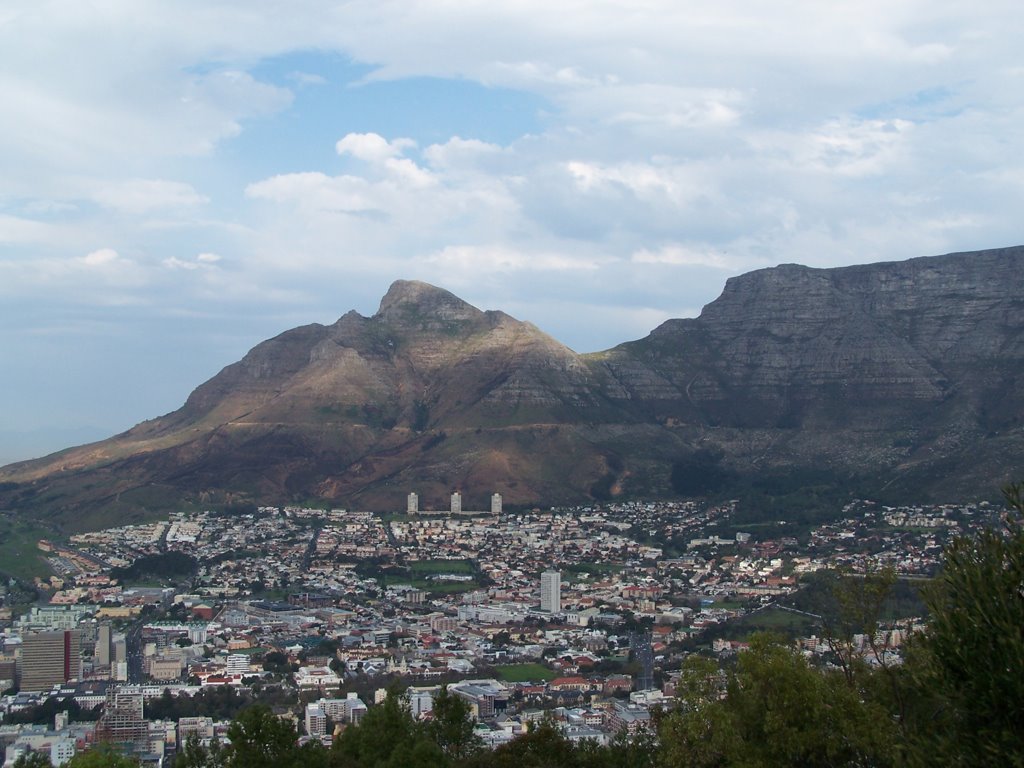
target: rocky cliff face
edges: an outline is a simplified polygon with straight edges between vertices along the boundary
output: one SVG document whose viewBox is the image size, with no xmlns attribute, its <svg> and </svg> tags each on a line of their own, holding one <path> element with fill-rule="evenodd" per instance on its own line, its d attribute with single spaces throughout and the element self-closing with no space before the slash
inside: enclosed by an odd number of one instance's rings
<svg viewBox="0 0 1024 768">
<path fill-rule="evenodd" d="M 989 493 L 1021 472 L 1024 401 L 1024 247 L 826 270 L 787 265 L 735 277 L 697 319 L 668 321 L 645 338 L 596 355 L 579 356 L 532 326 L 498 312 L 482 312 L 441 289 L 417 282 L 397 281 L 369 319 L 351 311 L 331 326 L 303 326 L 269 340 L 195 390 L 180 410 L 106 441 L 0 470 L 2 506 L 44 509 L 83 528 L 114 515 L 145 515 L 176 504 L 248 499 L 281 502 L 322 498 L 346 504 L 398 509 L 410 489 L 438 505 L 454 487 L 482 499 L 497 489 L 512 503 L 570 502 L 617 494 L 664 494 L 747 483 L 756 477 L 824 473 L 853 492 L 885 488 L 950 496 Z"/>
<path fill-rule="evenodd" d="M 706 307 L 697 320 L 669 320 L 647 339 L 617 348 L 618 357 L 644 361 L 654 371 L 684 388 L 688 400 L 718 422 L 776 427 L 797 426 L 816 415 L 829 422 L 844 410 L 849 418 L 870 424 L 877 421 L 876 408 L 928 406 L 963 395 L 976 402 L 992 392 L 994 382 L 978 375 L 980 370 L 1019 368 L 1022 362 L 1021 313 L 1024 301 L 1015 289 L 1021 286 L 1022 249 L 1002 250 L 828 270 L 789 265 L 754 272 L 729 280 L 721 297 Z"/>
</svg>

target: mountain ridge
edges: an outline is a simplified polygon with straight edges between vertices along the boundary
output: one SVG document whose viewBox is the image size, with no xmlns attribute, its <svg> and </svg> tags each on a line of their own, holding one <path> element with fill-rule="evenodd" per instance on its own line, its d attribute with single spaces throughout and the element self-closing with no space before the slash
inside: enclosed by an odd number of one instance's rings
<svg viewBox="0 0 1024 768">
<path fill-rule="evenodd" d="M 455 487 L 482 496 L 498 490 L 513 504 L 562 503 L 621 495 L 664 496 L 696 491 L 723 492 L 761 477 L 823 475 L 850 493 L 890 488 L 959 495 L 993 491 L 1020 471 L 1024 406 L 1024 246 L 828 269 L 786 264 L 728 278 L 721 294 L 695 318 L 667 320 L 645 337 L 599 353 L 577 354 L 539 329 L 502 312 L 479 310 L 443 288 L 416 281 L 396 280 L 370 318 L 351 310 L 331 325 L 302 325 L 265 341 L 194 390 L 180 409 L 97 443 L 0 468 L 0 506 L 47 517 L 68 527 L 87 526 L 113 514 L 141 519 L 167 508 L 244 500 L 284 503 L 317 499 L 372 508 L 400 508 L 408 490 L 438 504 Z"/>
</svg>

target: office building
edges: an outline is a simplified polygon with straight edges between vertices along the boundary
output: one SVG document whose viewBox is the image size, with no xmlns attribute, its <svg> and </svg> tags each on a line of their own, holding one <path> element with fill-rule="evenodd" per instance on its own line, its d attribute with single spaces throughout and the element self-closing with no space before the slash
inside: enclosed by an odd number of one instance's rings
<svg viewBox="0 0 1024 768">
<path fill-rule="evenodd" d="M 66 630 L 53 632 L 43 632 L 28 634 L 23 637 L 22 654 L 21 691 L 46 691 L 56 685 L 81 677 L 81 634 L 79 630 Z"/>
<path fill-rule="evenodd" d="M 561 586 L 560 577 L 560 571 L 546 571 L 541 574 L 541 610 L 552 613 L 558 613 L 561 609 L 560 590 Z"/>
<path fill-rule="evenodd" d="M 312 703 L 307 705 L 305 713 L 305 726 L 307 734 L 310 736 L 322 739 L 327 733 L 327 716 L 323 708 L 316 703 Z"/>
<path fill-rule="evenodd" d="M 95 654 L 95 662 L 98 667 L 102 667 L 109 668 L 111 664 L 112 640 L 110 624 L 101 624 L 98 628 L 98 633 Z"/>
</svg>

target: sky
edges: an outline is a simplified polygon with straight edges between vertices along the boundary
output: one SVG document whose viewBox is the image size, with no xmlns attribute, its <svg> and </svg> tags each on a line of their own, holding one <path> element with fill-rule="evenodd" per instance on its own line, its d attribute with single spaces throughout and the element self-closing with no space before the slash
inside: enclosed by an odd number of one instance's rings
<svg viewBox="0 0 1024 768">
<path fill-rule="evenodd" d="M 311 0 L 3 0 L 0 20 L 0 464 L 110 435 L 180 407 L 191 390 L 261 341 L 299 324 L 332 322 L 351 308 L 370 316 L 394 279 L 420 279 L 444 287 L 482 309 L 499 309 L 533 323 L 579 352 L 594 351 L 643 336 L 667 318 L 696 316 L 732 275 L 785 262 L 827 267 L 1024 244 L 1024 15 L 1017 0 L 773 0 L 583 0 L 367 0 L 322 2 Z"/>
</svg>

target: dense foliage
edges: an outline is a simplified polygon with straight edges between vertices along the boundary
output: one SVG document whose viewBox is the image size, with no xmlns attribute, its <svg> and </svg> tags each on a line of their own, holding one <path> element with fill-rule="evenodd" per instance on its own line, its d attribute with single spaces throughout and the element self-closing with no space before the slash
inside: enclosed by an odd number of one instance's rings
<svg viewBox="0 0 1024 768">
<path fill-rule="evenodd" d="M 153 554 L 145 555 L 135 560 L 130 566 L 112 569 L 111 574 L 116 579 L 129 583 L 150 578 L 167 579 L 190 577 L 197 571 L 197 560 L 190 555 L 175 551 L 169 551 Z"/>
</svg>

